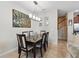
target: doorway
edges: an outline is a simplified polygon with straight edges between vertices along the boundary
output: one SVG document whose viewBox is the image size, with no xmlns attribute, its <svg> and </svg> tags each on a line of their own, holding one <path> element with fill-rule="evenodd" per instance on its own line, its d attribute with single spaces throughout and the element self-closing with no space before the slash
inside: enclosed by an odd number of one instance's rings
<svg viewBox="0 0 79 59">
<path fill-rule="evenodd" d="M 57 19 L 58 23 L 57 25 L 58 29 L 58 42 L 63 41 L 63 42 L 67 42 L 67 13 L 65 11 L 59 10 L 58 11 L 58 21 Z"/>
</svg>

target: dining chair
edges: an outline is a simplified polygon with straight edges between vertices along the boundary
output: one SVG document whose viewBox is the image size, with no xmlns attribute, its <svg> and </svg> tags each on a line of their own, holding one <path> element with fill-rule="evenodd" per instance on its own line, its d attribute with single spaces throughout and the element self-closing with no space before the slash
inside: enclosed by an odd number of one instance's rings
<svg viewBox="0 0 79 59">
<path fill-rule="evenodd" d="M 48 44 L 49 32 L 47 32 L 46 35 L 46 39 L 45 46 L 46 44 L 48 48 Z"/>
<path fill-rule="evenodd" d="M 46 44 L 45 46 L 46 40 L 46 33 L 43 33 L 42 36 L 42 45 L 45 52 L 46 50 Z"/>
<path fill-rule="evenodd" d="M 26 35 L 27 38 L 29 36 L 29 32 L 28 31 L 24 31 L 21 33 Z"/>
<path fill-rule="evenodd" d="M 23 34 L 17 34 L 18 47 L 19 59 L 21 55 L 22 50 L 24 52 L 26 52 L 26 57 L 28 57 L 28 52 L 33 51 L 33 46 L 29 46 L 26 41 L 26 36 Z"/>
<path fill-rule="evenodd" d="M 45 30 L 41 30 L 40 33 L 41 37 L 42 35 L 42 34 L 46 32 Z"/>
<path fill-rule="evenodd" d="M 44 44 L 46 37 L 46 33 L 43 33 L 42 36 L 40 43 L 39 41 L 37 45 L 36 43 L 36 48 L 40 49 L 41 57 L 43 57 L 42 51 L 42 47 L 45 51 L 45 44 Z"/>
<path fill-rule="evenodd" d="M 34 32 L 33 31 L 29 31 L 29 37 L 33 36 L 34 34 Z"/>
</svg>

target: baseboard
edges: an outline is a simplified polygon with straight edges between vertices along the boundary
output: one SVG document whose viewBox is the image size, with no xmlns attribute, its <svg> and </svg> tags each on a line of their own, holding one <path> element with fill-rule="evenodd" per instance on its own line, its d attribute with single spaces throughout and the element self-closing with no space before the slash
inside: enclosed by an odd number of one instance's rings
<svg viewBox="0 0 79 59">
<path fill-rule="evenodd" d="M 1 54 L 0 55 L 1 58 L 3 56 L 14 51 L 17 50 L 17 46 L 16 48 L 9 50 Z"/>
</svg>

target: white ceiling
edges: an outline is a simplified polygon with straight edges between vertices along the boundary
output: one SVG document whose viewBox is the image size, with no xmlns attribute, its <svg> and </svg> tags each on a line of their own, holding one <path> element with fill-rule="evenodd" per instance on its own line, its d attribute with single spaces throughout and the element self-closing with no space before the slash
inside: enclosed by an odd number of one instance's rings
<svg viewBox="0 0 79 59">
<path fill-rule="evenodd" d="M 75 11 L 73 10 L 78 10 L 79 8 L 79 1 L 37 1 L 38 3 L 38 7 L 37 5 L 38 9 L 37 8 L 38 11 L 36 12 L 39 12 L 43 10 L 48 11 L 53 9 L 57 9 L 62 10 L 66 12 Z M 22 1 L 20 2 L 19 0 L 18 4 L 22 5 L 24 8 L 29 10 L 33 12 L 35 9 L 36 11 L 34 3 L 32 2 L 34 1 Z M 61 14 L 62 14 L 62 12 L 58 12 Z"/>
</svg>

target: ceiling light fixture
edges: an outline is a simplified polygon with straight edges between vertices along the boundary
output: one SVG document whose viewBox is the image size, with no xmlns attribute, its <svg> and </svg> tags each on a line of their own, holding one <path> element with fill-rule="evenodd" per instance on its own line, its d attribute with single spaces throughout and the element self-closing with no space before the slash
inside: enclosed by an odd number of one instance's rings
<svg viewBox="0 0 79 59">
<path fill-rule="evenodd" d="M 38 7 L 38 3 L 36 1 L 33 1 L 34 5 L 35 5 L 35 10 L 34 11 L 33 14 L 29 14 L 29 18 L 33 19 L 33 20 L 36 20 L 36 21 L 41 21 L 41 18 L 40 17 L 38 17 L 38 9 L 37 8 Z M 33 15 L 34 14 L 34 15 Z"/>
</svg>

